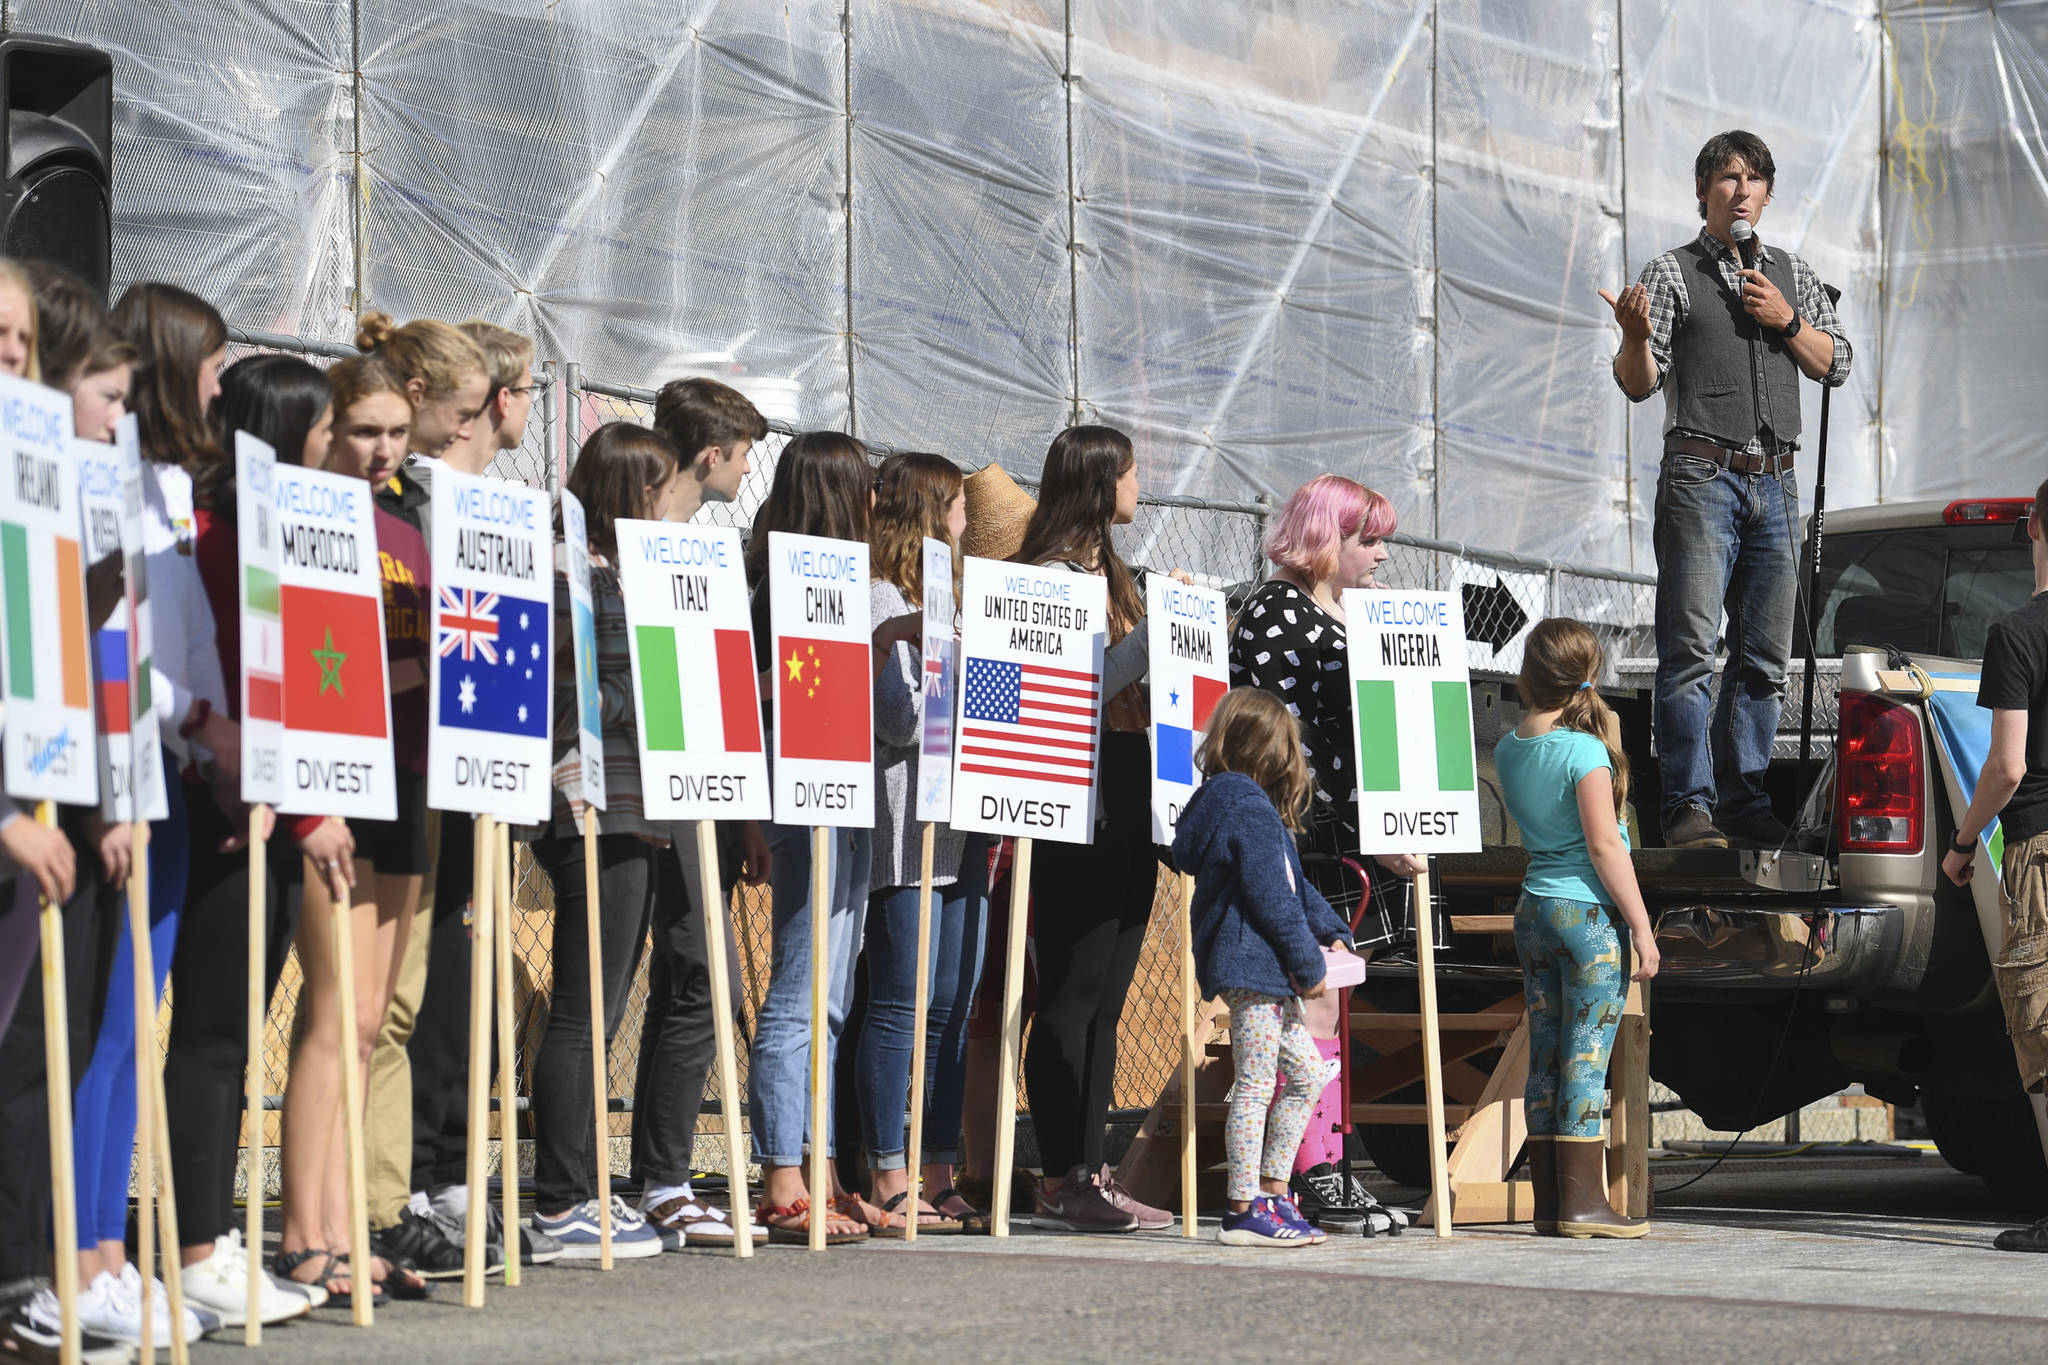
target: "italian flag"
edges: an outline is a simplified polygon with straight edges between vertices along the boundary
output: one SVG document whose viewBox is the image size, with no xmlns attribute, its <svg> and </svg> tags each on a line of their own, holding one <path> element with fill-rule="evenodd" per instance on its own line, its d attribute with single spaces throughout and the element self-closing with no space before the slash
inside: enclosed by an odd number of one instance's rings
<svg viewBox="0 0 2048 1365">
<path fill-rule="evenodd" d="M 54 555 L 48 561 L 32 555 L 29 529 L 14 522 L 0 523 L 0 578 L 4 578 L 8 694 L 16 699 L 80 709 L 92 706 L 91 666 L 85 619 L 81 545 L 77 539 L 53 536 Z"/>
<path fill-rule="evenodd" d="M 690 735 L 697 735 L 697 748 L 713 752 L 757 753 L 762 751 L 761 729 L 755 703 L 753 655 L 749 630 L 713 629 L 716 688 L 713 696 L 700 684 L 685 691 L 676 629 L 670 626 L 636 625 L 639 722 L 646 749 L 651 752 L 688 752 Z"/>
<path fill-rule="evenodd" d="M 1429 682 L 1429 709 L 1426 715 L 1413 702 L 1413 691 L 1405 708 L 1397 702 L 1397 687 L 1393 680 L 1362 680 L 1357 683 L 1355 718 L 1359 734 L 1360 766 L 1357 785 L 1363 792 L 1398 792 L 1403 790 L 1399 738 L 1403 726 L 1432 726 L 1436 789 L 1445 792 L 1476 790 L 1476 773 L 1470 726 L 1469 683 L 1450 679 Z"/>
</svg>

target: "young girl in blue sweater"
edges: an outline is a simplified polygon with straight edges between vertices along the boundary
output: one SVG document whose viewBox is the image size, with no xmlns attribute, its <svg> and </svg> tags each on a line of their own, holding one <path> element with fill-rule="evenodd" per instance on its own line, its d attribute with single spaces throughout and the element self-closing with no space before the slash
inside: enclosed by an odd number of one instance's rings
<svg viewBox="0 0 2048 1365">
<path fill-rule="evenodd" d="M 1302 1001 L 1322 996 L 1326 971 L 1322 946 L 1351 948 L 1350 930 L 1303 875 L 1291 830 L 1299 828 L 1313 792 L 1295 720 L 1278 698 L 1255 688 L 1228 691 L 1213 713 L 1198 759 L 1207 778 L 1181 813 L 1172 850 L 1175 867 L 1195 877 L 1191 931 L 1199 981 L 1205 997 L 1220 994 L 1229 1007 L 1236 1080 L 1226 1125 L 1229 1210 L 1217 1239 L 1227 1245 L 1298 1246 L 1323 1241 L 1326 1235 L 1306 1222 L 1289 1194 L 1289 1175 L 1325 1076 L 1325 1065 L 1303 1020 Z M 1286 1082 L 1275 1096 L 1276 1074 L 1284 1067 Z"/>
</svg>

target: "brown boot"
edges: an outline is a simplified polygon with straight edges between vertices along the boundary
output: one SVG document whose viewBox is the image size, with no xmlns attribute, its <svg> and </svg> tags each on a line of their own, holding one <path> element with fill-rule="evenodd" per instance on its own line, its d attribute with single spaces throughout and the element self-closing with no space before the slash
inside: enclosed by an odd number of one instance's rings
<svg viewBox="0 0 2048 1365">
<path fill-rule="evenodd" d="M 1534 1231 L 1539 1236 L 1558 1236 L 1558 1190 L 1555 1140 L 1550 1137 L 1532 1135 L 1527 1140 L 1527 1170 L 1533 1193 Z"/>
<path fill-rule="evenodd" d="M 1560 1139 L 1546 1145 L 1552 1146 L 1558 1177 L 1558 1232 L 1567 1238 L 1638 1238 L 1647 1234 L 1648 1221 L 1621 1216 L 1612 1209 L 1606 1194 L 1604 1141 Z"/>
</svg>

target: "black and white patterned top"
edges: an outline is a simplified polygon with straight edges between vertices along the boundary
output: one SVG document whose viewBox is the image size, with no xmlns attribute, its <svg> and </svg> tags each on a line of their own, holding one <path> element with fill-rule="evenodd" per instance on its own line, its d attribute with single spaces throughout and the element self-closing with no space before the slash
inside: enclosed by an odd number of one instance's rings
<svg viewBox="0 0 2048 1365">
<path fill-rule="evenodd" d="M 1339 843 L 1321 851 L 1354 850 L 1358 847 L 1351 709 L 1347 695 L 1347 638 L 1344 624 L 1320 607 L 1307 592 L 1283 580 L 1271 579 L 1255 590 L 1238 614 L 1230 652 L 1230 685 L 1253 686 L 1278 696 L 1303 725 L 1303 749 L 1315 786 L 1310 828 L 1319 832 L 1330 823 Z"/>
</svg>

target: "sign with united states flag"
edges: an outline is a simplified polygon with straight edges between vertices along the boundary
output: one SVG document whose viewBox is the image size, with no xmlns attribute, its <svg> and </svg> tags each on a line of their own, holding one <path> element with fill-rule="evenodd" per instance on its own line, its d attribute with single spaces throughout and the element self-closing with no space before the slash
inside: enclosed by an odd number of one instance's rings
<svg viewBox="0 0 2048 1365">
<path fill-rule="evenodd" d="M 432 493 L 433 652 L 431 657 L 428 800 L 433 808 L 488 814 L 521 824 L 544 824 L 551 811 L 552 626 L 554 605 L 552 523 L 546 494 L 508 481 L 437 470 Z"/>
<path fill-rule="evenodd" d="M 1073 843 L 1093 842 L 1097 793 L 1107 601 L 1106 581 L 1094 575 L 968 558 L 962 588 L 961 695 L 955 743 L 953 825 L 960 829 Z"/>
</svg>

